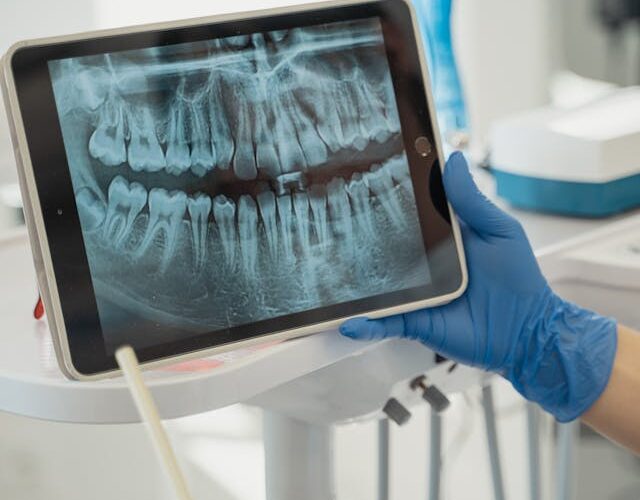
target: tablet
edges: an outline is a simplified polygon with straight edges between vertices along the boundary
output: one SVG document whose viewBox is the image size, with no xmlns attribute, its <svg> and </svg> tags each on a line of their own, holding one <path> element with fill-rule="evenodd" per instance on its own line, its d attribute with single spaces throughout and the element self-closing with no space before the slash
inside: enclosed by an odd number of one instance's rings
<svg viewBox="0 0 640 500">
<path fill-rule="evenodd" d="M 403 0 L 362 2 L 339 2 L 129 28 L 19 43 L 4 57 L 4 83 L 27 218 L 41 291 L 62 371 L 76 379 L 98 378 L 116 371 L 115 350 L 124 343 L 133 346 L 140 360 L 150 366 L 261 341 L 284 339 L 334 328 L 348 317 L 389 315 L 443 303 L 460 296 L 466 285 L 466 272 L 458 229 L 441 183 L 442 154 L 414 14 Z"/>
</svg>

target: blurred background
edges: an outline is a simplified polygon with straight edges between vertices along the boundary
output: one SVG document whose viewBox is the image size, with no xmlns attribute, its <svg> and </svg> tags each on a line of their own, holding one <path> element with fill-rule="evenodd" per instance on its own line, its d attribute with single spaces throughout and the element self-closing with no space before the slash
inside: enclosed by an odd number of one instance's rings
<svg viewBox="0 0 640 500">
<path fill-rule="evenodd" d="M 462 144 L 479 166 L 491 161 L 491 128 L 502 118 L 544 106 L 571 107 L 586 103 L 617 88 L 640 85 L 640 2 L 633 0 L 454 0 L 452 14 L 453 42 L 467 115 Z M 87 426 L 37 421 L 0 412 L 0 497 L 4 500 L 99 500 L 114 499 L 161 500 L 170 497 L 141 425 Z M 248 407 L 234 406 L 223 410 L 172 421 L 168 425 L 187 463 L 187 472 L 197 498 L 224 500 L 259 500 L 264 498 L 264 463 L 260 410 Z M 4 51 L 17 40 L 120 26 L 279 6 L 292 2 L 264 0 L 154 2 L 125 0 L 60 0 L 53 2 L 30 0 L 3 0 L 0 4 L 0 50 Z M 493 499 L 486 447 L 482 432 L 479 388 L 453 398 L 453 407 L 444 423 L 444 499 Z M 628 500 L 640 498 L 640 461 L 582 428 L 577 466 L 579 477 L 576 497 L 585 500 Z M 366 500 L 376 498 L 377 423 L 367 422 L 337 427 L 337 486 L 339 499 Z M 428 443 L 428 412 L 426 408 L 414 410 L 415 418 L 404 428 L 391 427 L 391 499 L 415 500 L 427 497 Z M 526 498 L 525 403 L 507 384 L 497 381 L 496 386 L 499 435 L 503 455 L 507 498 Z M 0 113 L 0 233 L 22 224 L 14 160 L 4 113 Z M 542 423 L 542 450 L 543 498 L 553 498 L 553 427 L 547 418 Z M 446 141 L 451 143 L 450 130 L 442 130 Z"/>
</svg>

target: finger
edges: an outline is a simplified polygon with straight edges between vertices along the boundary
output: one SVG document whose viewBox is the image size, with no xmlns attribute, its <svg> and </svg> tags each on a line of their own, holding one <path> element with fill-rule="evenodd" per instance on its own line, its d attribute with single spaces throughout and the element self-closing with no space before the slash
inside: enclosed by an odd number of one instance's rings
<svg viewBox="0 0 640 500">
<path fill-rule="evenodd" d="M 443 179 L 446 194 L 453 208 L 459 217 L 478 233 L 499 236 L 509 236 L 517 225 L 516 221 L 497 207 L 480 192 L 470 174 L 467 163 L 462 153 L 454 152 L 449 158 L 445 167 Z"/>
<path fill-rule="evenodd" d="M 404 336 L 405 328 L 403 317 L 399 315 L 378 319 L 371 319 L 364 317 L 359 317 L 348 320 L 340 326 L 339 330 L 341 334 L 347 337 L 358 340 L 374 340 L 392 337 Z"/>
</svg>

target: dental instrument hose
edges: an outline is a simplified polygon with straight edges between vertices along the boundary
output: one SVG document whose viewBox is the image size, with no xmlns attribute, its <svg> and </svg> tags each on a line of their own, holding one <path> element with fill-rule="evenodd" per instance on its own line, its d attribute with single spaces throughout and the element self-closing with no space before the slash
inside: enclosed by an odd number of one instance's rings
<svg viewBox="0 0 640 500">
<path fill-rule="evenodd" d="M 123 346 L 116 351 L 115 356 L 119 366 L 123 373 L 141 418 L 146 425 L 155 450 L 161 464 L 172 484 L 178 500 L 192 500 L 187 484 L 183 475 L 151 394 L 144 382 L 137 358 L 131 346 Z"/>
</svg>

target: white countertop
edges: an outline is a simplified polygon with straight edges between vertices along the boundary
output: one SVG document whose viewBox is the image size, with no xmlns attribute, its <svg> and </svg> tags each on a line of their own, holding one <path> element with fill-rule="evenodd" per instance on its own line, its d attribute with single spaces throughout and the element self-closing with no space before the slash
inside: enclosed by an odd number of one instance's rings
<svg viewBox="0 0 640 500">
<path fill-rule="evenodd" d="M 2 326 L 0 330 L 0 410 L 39 418 L 71 422 L 108 423 L 137 421 L 137 414 L 123 380 L 119 378 L 96 382 L 76 382 L 67 380 L 58 369 L 46 322 L 33 320 L 32 312 L 38 294 L 26 231 L 19 228 L 6 231 L 0 242 L 0 265 L 3 277 L 0 287 Z M 384 346 L 380 343 L 354 343 L 332 331 L 260 349 L 246 350 L 196 361 L 167 369 L 148 372 L 146 376 L 164 418 L 169 418 L 207 411 L 250 399 L 264 392 L 342 360 L 376 349 L 389 349 L 399 355 L 398 346 Z M 628 213 L 612 219 L 575 219 L 510 210 L 524 225 L 536 251 L 640 212 Z M 494 192 L 493 179 L 487 172 L 477 170 L 474 174 L 481 188 L 492 198 Z M 428 358 L 427 353 L 422 353 L 412 362 L 420 363 L 421 357 Z"/>
</svg>

